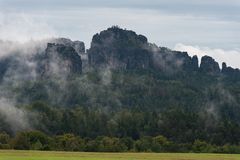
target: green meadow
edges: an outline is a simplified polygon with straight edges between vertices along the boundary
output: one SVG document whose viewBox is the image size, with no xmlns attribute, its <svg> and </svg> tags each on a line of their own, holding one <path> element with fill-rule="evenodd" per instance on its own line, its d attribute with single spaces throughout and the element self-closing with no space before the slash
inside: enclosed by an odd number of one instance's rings
<svg viewBox="0 0 240 160">
<path fill-rule="evenodd" d="M 0 160 L 240 160 L 240 155 L 236 155 L 216 154 L 186 154 L 160 153 L 159 154 L 153 153 L 89 153 L 67 152 L 51 152 L 29 151 L 8 151 L 2 150 L 4 151 L 0 151 Z"/>
</svg>

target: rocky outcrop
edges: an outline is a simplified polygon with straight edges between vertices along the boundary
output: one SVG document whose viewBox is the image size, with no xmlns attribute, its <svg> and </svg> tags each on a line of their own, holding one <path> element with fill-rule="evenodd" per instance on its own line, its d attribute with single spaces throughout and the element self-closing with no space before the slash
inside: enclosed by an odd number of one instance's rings
<svg viewBox="0 0 240 160">
<path fill-rule="evenodd" d="M 199 68 L 199 64 L 198 57 L 195 55 L 194 55 L 191 60 L 191 64 L 192 68 L 193 71 L 197 71 Z"/>
<path fill-rule="evenodd" d="M 226 63 L 224 61 L 222 64 L 222 74 L 226 75 L 233 78 L 240 78 L 240 70 L 239 69 L 235 69 L 231 67 L 228 67 Z"/>
<path fill-rule="evenodd" d="M 180 70 L 187 71 L 197 71 L 199 67 L 198 66 L 198 60 L 197 56 L 191 57 L 185 52 L 173 51 L 167 48 L 161 47 L 157 47 L 156 45 L 149 43 L 146 37 L 142 35 L 137 35 L 135 32 L 121 29 L 117 27 L 113 27 L 94 35 L 92 40 L 91 47 L 88 51 L 88 55 L 89 65 L 94 68 L 105 67 L 107 66 L 116 69 L 149 69 L 153 68 L 159 71 L 170 72 L 175 72 Z"/>
<path fill-rule="evenodd" d="M 74 48 L 76 52 L 80 55 L 85 54 L 85 46 L 84 42 L 78 41 L 73 41 L 69 39 L 65 38 L 55 38 L 57 39 L 53 39 L 49 42 L 51 43 L 60 44 Z"/>
<path fill-rule="evenodd" d="M 185 71 L 187 72 L 198 71 L 198 60 L 197 56 L 192 56 L 194 57 L 189 56 L 187 52 L 173 51 L 167 48 L 163 47 L 158 48 L 154 47 L 153 52 L 153 67 L 157 70 L 161 72 L 166 72 L 173 73 Z"/>
<path fill-rule="evenodd" d="M 192 56 L 194 57 L 189 56 L 187 52 L 175 52 L 176 56 L 176 59 L 182 63 L 179 67 L 183 70 L 186 71 L 197 71 L 199 67 L 198 66 L 198 60 L 197 56 Z"/>
<path fill-rule="evenodd" d="M 80 55 L 76 52 L 74 48 L 60 44 L 48 43 L 44 54 L 42 55 L 38 55 L 38 57 L 36 58 L 38 62 L 38 72 L 42 75 L 46 76 L 50 76 L 52 74 L 69 73 L 80 74 L 82 71 L 82 63 Z"/>
<path fill-rule="evenodd" d="M 51 43 L 60 44 L 74 48 L 77 53 L 81 56 L 82 64 L 82 70 L 87 70 L 88 66 L 88 57 L 85 50 L 85 46 L 84 42 L 80 41 L 73 41 L 69 39 L 65 38 L 55 38 L 57 39 L 53 39 L 49 42 Z"/>
<path fill-rule="evenodd" d="M 152 56 L 151 52 L 149 52 L 148 47 L 148 43 L 147 38 L 141 35 L 137 35 L 135 32 L 121 29 L 117 27 L 113 27 L 103 31 L 99 34 L 94 35 L 92 40 L 91 47 L 88 51 L 88 57 L 90 66 L 94 68 L 105 67 L 107 66 L 111 68 L 118 69 L 144 69 L 149 68 L 151 64 Z"/>
<path fill-rule="evenodd" d="M 200 71 L 205 73 L 216 74 L 220 73 L 220 68 L 218 63 L 211 57 L 207 56 L 203 56 L 201 60 L 200 69 Z"/>
</svg>

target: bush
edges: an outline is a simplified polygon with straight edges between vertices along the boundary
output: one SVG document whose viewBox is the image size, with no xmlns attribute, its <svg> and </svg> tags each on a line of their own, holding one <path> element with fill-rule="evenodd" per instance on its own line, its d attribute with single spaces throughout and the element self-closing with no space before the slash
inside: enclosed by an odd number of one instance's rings
<svg viewBox="0 0 240 160">
<path fill-rule="evenodd" d="M 123 152 L 127 151 L 127 147 L 128 148 L 119 138 L 101 137 L 103 138 L 98 138 L 99 144 L 99 151 L 104 152 Z"/>
<path fill-rule="evenodd" d="M 30 144 L 30 149 L 33 150 L 48 150 L 50 142 L 50 138 L 45 134 L 39 131 L 28 131 L 30 132 L 26 132 L 26 134 L 29 140 Z"/>
<path fill-rule="evenodd" d="M 4 133 L 0 133 L 0 144 L 8 144 L 10 140 L 10 137 L 7 133 L 3 132 Z"/>
<path fill-rule="evenodd" d="M 214 151 L 214 150 L 213 146 L 204 141 L 196 140 L 195 141 L 192 147 L 193 152 L 200 153 L 209 153 Z"/>
<path fill-rule="evenodd" d="M 0 149 L 11 149 L 11 148 L 10 144 L 0 144 Z"/>
<path fill-rule="evenodd" d="M 76 136 L 72 134 L 65 134 L 63 135 L 57 136 L 55 139 L 55 148 L 56 150 L 69 151 L 84 151 L 84 145 L 85 147 L 84 140 L 79 137 Z"/>
<path fill-rule="evenodd" d="M 232 145 L 224 145 L 222 148 L 222 153 L 237 154 L 239 154 L 240 152 L 240 146 Z"/>
<path fill-rule="evenodd" d="M 134 150 L 138 152 L 152 152 L 151 148 L 152 146 L 152 137 L 143 137 L 139 139 L 140 140 L 135 141 L 134 146 Z"/>
<path fill-rule="evenodd" d="M 170 143 L 167 139 L 166 137 L 159 135 L 161 136 L 154 137 L 152 143 L 152 147 L 151 147 L 153 152 L 163 152 L 168 151 L 169 146 L 170 148 Z"/>
<path fill-rule="evenodd" d="M 21 133 L 17 133 L 17 134 L 13 140 L 12 142 L 12 146 L 14 149 L 21 150 L 29 150 L 31 147 L 29 139 L 26 132 L 19 132 Z"/>
</svg>

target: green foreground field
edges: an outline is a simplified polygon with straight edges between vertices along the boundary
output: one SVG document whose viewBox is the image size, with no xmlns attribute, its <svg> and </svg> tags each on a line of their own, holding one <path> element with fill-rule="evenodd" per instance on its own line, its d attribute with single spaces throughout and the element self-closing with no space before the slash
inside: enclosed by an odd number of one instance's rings
<svg viewBox="0 0 240 160">
<path fill-rule="evenodd" d="M 50 152 L 28 151 L 7 151 L 3 150 L 5 151 L 0 151 L 0 160 L 240 160 L 240 155 L 235 155 L 213 154 L 179 154 L 165 153 L 161 154 L 149 153 L 87 153 L 65 152 Z"/>
</svg>

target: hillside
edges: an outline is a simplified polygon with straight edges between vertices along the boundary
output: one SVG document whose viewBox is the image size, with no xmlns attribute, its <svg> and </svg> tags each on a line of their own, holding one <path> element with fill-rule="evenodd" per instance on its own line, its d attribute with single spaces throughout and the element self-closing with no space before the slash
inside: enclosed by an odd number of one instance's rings
<svg viewBox="0 0 240 160">
<path fill-rule="evenodd" d="M 212 58 L 206 55 L 199 60 L 197 56 L 190 57 L 186 52 L 174 51 L 164 47 L 160 47 L 149 42 L 145 36 L 139 35 L 134 32 L 116 27 L 112 27 L 93 36 L 90 48 L 86 50 L 83 42 L 63 38 L 47 40 L 43 42 L 25 46 L 21 45 L 12 50 L 6 52 L 0 59 L 0 131 L 13 135 L 20 131 L 38 130 L 50 135 L 57 135 L 67 133 L 72 133 L 83 138 L 95 138 L 101 136 L 124 138 L 128 137 L 136 141 L 147 136 L 154 137 L 160 135 L 177 144 L 193 143 L 197 140 L 205 141 L 210 144 L 221 146 L 227 144 L 238 145 L 240 141 L 240 70 L 232 68 L 223 62 L 222 67 Z M 0 42 L 1 45 L 15 46 L 10 42 Z"/>
</svg>

